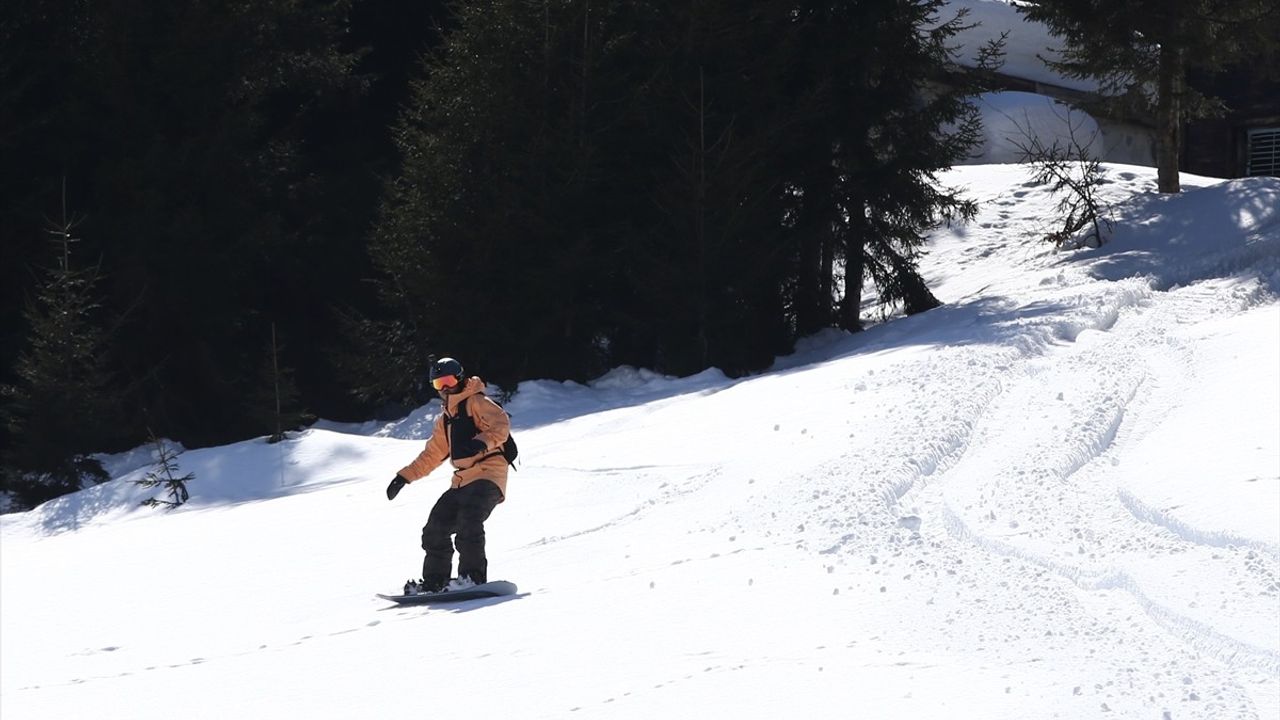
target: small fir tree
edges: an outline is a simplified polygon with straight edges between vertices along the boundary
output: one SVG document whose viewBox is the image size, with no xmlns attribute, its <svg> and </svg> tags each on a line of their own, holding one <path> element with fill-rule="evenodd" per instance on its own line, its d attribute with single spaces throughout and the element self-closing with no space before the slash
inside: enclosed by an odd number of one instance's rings
<svg viewBox="0 0 1280 720">
<path fill-rule="evenodd" d="M 1056 209 L 1061 227 L 1047 234 L 1045 238 L 1059 248 L 1073 249 L 1080 246 L 1098 247 L 1105 243 L 1112 229 L 1109 208 L 1100 196 L 1099 190 L 1106 182 L 1106 173 L 1099 158 L 1091 154 L 1090 149 L 1098 138 L 1092 137 L 1082 140 L 1080 136 L 1080 117 L 1068 110 L 1064 120 L 1068 136 L 1048 142 L 1033 133 L 1029 125 L 1023 129 L 1023 139 L 1014 143 L 1035 184 L 1049 186 L 1050 193 L 1058 200 Z M 1088 230 L 1080 237 L 1081 230 Z"/>
<path fill-rule="evenodd" d="M 24 314 L 29 327 L 28 342 L 15 363 L 16 383 L 0 387 L 5 402 L 1 414 L 10 444 L 4 455 L 6 470 L 0 477 L 20 505 L 29 507 L 109 478 L 99 462 L 87 453 L 105 449 L 113 442 L 121 426 L 116 415 L 118 396 L 107 368 L 107 338 L 98 325 L 99 300 L 95 289 L 100 278 L 98 267 L 75 269 L 73 259 L 77 239 L 72 234 L 79 220 L 68 217 L 64 201 L 63 220 L 48 229 L 56 255 L 56 265 L 46 269 Z"/>
<path fill-rule="evenodd" d="M 135 480 L 136 484 L 148 489 L 160 487 L 167 492 L 168 499 L 153 497 L 143 500 L 140 504 L 147 507 L 160 507 L 175 508 L 189 500 L 189 492 L 185 484 L 195 479 L 194 472 L 189 472 L 181 476 L 175 475 L 180 469 L 176 458 L 180 453 L 164 443 L 148 430 L 151 444 L 155 447 L 155 462 L 152 469 L 140 480 Z"/>
</svg>

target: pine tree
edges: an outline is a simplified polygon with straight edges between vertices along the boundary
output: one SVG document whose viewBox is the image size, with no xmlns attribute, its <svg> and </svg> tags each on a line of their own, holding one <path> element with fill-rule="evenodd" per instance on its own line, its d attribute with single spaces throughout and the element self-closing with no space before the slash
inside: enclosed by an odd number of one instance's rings
<svg viewBox="0 0 1280 720">
<path fill-rule="evenodd" d="M 776 138 L 769 135 L 786 111 L 770 94 L 776 83 L 776 57 L 770 47 L 783 23 L 739 3 L 715 1 L 663 8 L 629 18 L 627 35 L 610 43 L 610 66 L 626 64 L 645 69 L 640 79 L 606 91 L 609 96 L 626 98 L 632 112 L 621 117 L 602 163 L 634 199 L 614 206 L 626 214 L 626 230 L 617 235 L 612 272 L 614 292 L 605 302 L 609 320 L 600 330 L 616 363 L 648 366 L 666 373 L 688 374 L 713 365 L 735 375 L 762 367 L 787 348 L 790 340 L 780 289 L 786 275 L 785 250 L 780 243 L 780 180 L 774 167 Z"/>
<path fill-rule="evenodd" d="M 78 268 L 73 260 L 78 239 L 72 233 L 78 221 L 68 218 L 64 209 L 62 221 L 49 229 L 56 257 L 54 265 L 47 269 L 24 314 L 29 326 L 28 340 L 15 365 L 17 383 L 3 387 L 5 429 L 10 441 L 6 457 L 5 489 L 13 493 L 21 505 L 30 506 L 108 479 L 100 463 L 87 453 L 109 450 L 121 427 L 116 412 L 120 400 L 109 371 L 107 335 L 100 329 L 100 302 L 96 288 L 100 278 L 97 265 Z"/>
<path fill-rule="evenodd" d="M 193 471 L 177 477 L 179 466 L 176 458 L 180 454 L 171 446 L 164 443 L 148 429 L 150 441 L 154 449 L 155 459 L 152 470 L 148 471 L 143 478 L 133 482 L 146 489 L 161 487 L 167 495 L 168 499 L 153 497 L 144 500 L 139 503 L 147 507 L 165 507 L 171 509 L 178 507 L 189 500 L 190 496 L 187 484 L 196 478 Z"/>
<path fill-rule="evenodd" d="M 1071 77 L 1100 79 L 1103 92 L 1114 97 L 1113 103 L 1132 103 L 1155 116 L 1159 192 L 1180 192 L 1179 165 L 1184 120 L 1206 116 L 1218 110 L 1221 103 L 1187 84 L 1189 70 L 1216 71 L 1228 64 L 1250 61 L 1265 65 L 1264 55 L 1274 59 L 1280 44 L 1280 14 L 1272 0 L 1142 0 L 1108 3 L 1091 0 L 1041 0 L 1018 6 L 1030 19 L 1045 23 L 1065 44 L 1061 60 L 1048 64 Z"/>
<path fill-rule="evenodd" d="M 277 318 L 283 331 L 317 349 L 328 335 L 326 325 L 311 318 L 331 298 L 358 293 L 359 275 L 350 271 L 365 259 L 348 239 L 365 226 L 373 198 L 350 197 L 351 177 L 362 176 L 369 187 L 378 186 L 368 169 L 342 156 L 352 145 L 325 133 L 344 104 L 356 101 L 363 85 L 353 74 L 356 51 L 340 46 L 348 0 L 267 0 L 225 3 L 188 0 L 161 2 L 35 0 L 21 5 L 16 45 L 7 44 L 0 78 L 30 80 L 32 86 L 15 94 L 21 110 L 44 127 L 19 127 L 24 147 L 11 153 L 0 137 L 1 185 L 42 185 L 50 167 L 77 178 L 73 205 L 85 212 L 83 234 L 102 244 L 102 303 L 124 322 L 114 331 L 116 371 L 129 388 L 132 417 L 145 407 L 155 421 L 195 445 L 229 440 L 253 431 L 255 420 L 239 393 L 255 380 L 262 317 Z M 5 195 L 0 208 L 0 233 L 38 223 L 39 213 Z M 15 50 L 13 73 L 8 72 L 9 49 Z M 141 426 L 133 426 L 135 441 L 143 439 Z"/>
<path fill-rule="evenodd" d="M 829 316 L 844 330 L 859 330 L 863 279 L 870 278 L 879 289 L 881 302 L 899 302 L 909 315 L 939 305 L 915 268 L 927 231 L 941 222 L 971 216 L 976 208 L 957 191 L 940 185 L 936 174 L 964 156 L 976 140 L 976 115 L 965 99 L 976 90 L 973 79 L 950 71 L 948 43 L 963 25 L 961 16 L 942 17 L 946 4 L 940 0 L 863 0 L 839 3 L 800 3 L 796 16 L 794 46 L 804 54 L 792 67 L 797 106 L 810 108 L 801 119 L 789 168 L 795 188 L 790 216 L 801 246 L 796 314 L 799 333 L 813 332 Z M 837 282 L 844 287 L 838 302 L 833 296 Z M 835 260 L 843 261 L 843 275 L 832 278 L 839 270 Z"/>
<path fill-rule="evenodd" d="M 390 182 L 369 245 L 387 318 L 357 318 L 355 325 L 378 344 L 367 349 L 371 362 L 381 358 L 405 387 L 419 377 L 427 354 L 445 348 L 459 357 L 484 358 L 486 377 L 500 383 L 531 375 L 580 374 L 603 368 L 593 344 L 608 286 L 604 264 L 619 213 L 612 212 L 625 178 L 612 177 L 601 168 L 603 134 L 619 104 L 597 99 L 616 90 L 600 59 L 617 11 L 608 4 L 577 1 L 532 3 L 515 0 L 492 0 L 458 7 L 457 26 L 426 64 L 394 133 L 403 159 L 400 175 Z"/>
<path fill-rule="evenodd" d="M 432 350 L 481 359 L 490 380 L 550 377 L 585 379 L 615 364 L 635 364 L 684 375 L 714 365 L 734 375 L 764 367 L 800 335 L 832 322 L 856 329 L 864 274 L 879 285 L 882 297 L 915 313 L 938 304 L 914 267 L 926 232 L 943 219 L 972 212 L 972 204 L 937 183 L 935 173 L 963 155 L 973 137 L 964 79 L 947 76 L 947 43 L 958 23 L 933 24 L 942 0 L 864 0 L 830 3 L 712 1 L 675 8 L 643 2 L 621 4 L 574 0 L 492 0 L 459 8 L 457 26 L 427 64 L 397 129 L 403 171 L 389 186 L 370 244 L 386 316 L 352 318 L 367 343 L 360 386 L 384 397 L 416 387 L 424 359 Z"/>
</svg>

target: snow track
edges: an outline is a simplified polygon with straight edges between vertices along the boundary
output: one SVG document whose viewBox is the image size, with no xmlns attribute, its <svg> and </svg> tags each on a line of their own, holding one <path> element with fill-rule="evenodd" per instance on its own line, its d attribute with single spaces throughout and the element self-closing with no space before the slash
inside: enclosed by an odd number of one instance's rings
<svg viewBox="0 0 1280 720">
<path fill-rule="evenodd" d="M 1136 519 L 1163 528 L 1186 542 L 1220 548 L 1249 550 L 1266 557 L 1274 564 L 1280 565 L 1280 547 L 1233 533 L 1219 530 L 1201 530 L 1162 511 L 1146 504 L 1134 495 L 1124 490 L 1118 490 L 1118 499 Z"/>
<path fill-rule="evenodd" d="M 1273 677 L 1280 671 L 1280 628 L 1276 624 L 1279 559 L 1276 546 L 1228 532 L 1198 529 L 1147 504 L 1117 482 L 1127 473 L 1143 473 L 1143 467 L 1128 464 L 1126 451 L 1179 407 L 1178 389 L 1197 382 L 1192 346 L 1178 339 L 1179 329 L 1234 311 L 1221 282 L 1163 292 L 1108 289 L 1095 299 L 1081 294 L 1065 325 L 1056 325 L 1054 335 L 1069 344 L 1027 353 L 1020 382 L 1004 389 L 976 422 L 968 447 L 956 449 L 963 457 L 912 500 L 929 509 L 924 525 L 941 525 L 952 539 L 969 544 L 980 556 L 967 562 L 992 563 L 983 556 L 1013 558 L 1049 572 L 1089 595 L 1123 592 L 1153 624 L 1192 651 L 1244 672 Z M 1232 701 L 1205 704 L 1204 717 L 1260 717 L 1246 692 Z M 1179 665 L 1186 677 L 1240 688 L 1239 681 L 1209 678 L 1220 671 L 1199 661 Z M 1150 645 L 1153 637 L 1127 623 L 1110 629 L 1129 644 Z M 1035 332 L 1017 346 L 1030 349 L 1040 346 Z M 1254 292 L 1243 289 L 1243 307 Z"/>
</svg>

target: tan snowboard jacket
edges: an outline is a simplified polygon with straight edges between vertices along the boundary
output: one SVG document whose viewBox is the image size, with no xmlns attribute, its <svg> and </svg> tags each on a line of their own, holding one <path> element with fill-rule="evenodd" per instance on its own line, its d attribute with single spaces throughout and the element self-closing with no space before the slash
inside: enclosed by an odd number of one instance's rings
<svg viewBox="0 0 1280 720">
<path fill-rule="evenodd" d="M 398 473 L 410 483 L 426 476 L 449 459 L 455 469 L 450 486 L 457 488 L 482 479 L 490 480 L 501 490 L 505 501 L 509 465 L 501 452 L 510 430 L 509 417 L 503 409 L 482 393 L 485 383 L 478 377 L 472 376 L 465 381 L 464 387 L 459 393 L 442 395 L 444 410 L 434 423 L 431 435 L 418 457 Z M 474 437 L 485 445 L 485 451 L 468 457 L 451 458 L 450 429 L 445 420 L 454 421 L 459 405 L 466 399 L 466 413 L 474 423 L 477 433 Z"/>
</svg>

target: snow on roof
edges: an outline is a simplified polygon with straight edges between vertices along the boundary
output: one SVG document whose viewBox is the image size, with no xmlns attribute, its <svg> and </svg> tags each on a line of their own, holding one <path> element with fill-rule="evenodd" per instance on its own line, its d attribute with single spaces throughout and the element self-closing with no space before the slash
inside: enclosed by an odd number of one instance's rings
<svg viewBox="0 0 1280 720">
<path fill-rule="evenodd" d="M 1051 35 L 1047 26 L 1041 23 L 1028 21 L 1016 8 L 1014 4 L 1005 0 L 950 0 L 938 20 L 947 20 L 962 9 L 968 12 L 962 24 L 973 26 L 957 34 L 952 43 L 957 47 L 957 60 L 962 66 L 975 67 L 979 51 L 990 41 L 999 38 L 1004 31 L 1008 33 L 1005 42 L 1005 61 L 999 72 L 1030 81 L 1045 83 L 1080 91 L 1095 92 L 1100 88 L 1097 81 L 1068 78 L 1048 68 L 1041 58 L 1060 59 L 1059 51 L 1064 41 Z"/>
</svg>

